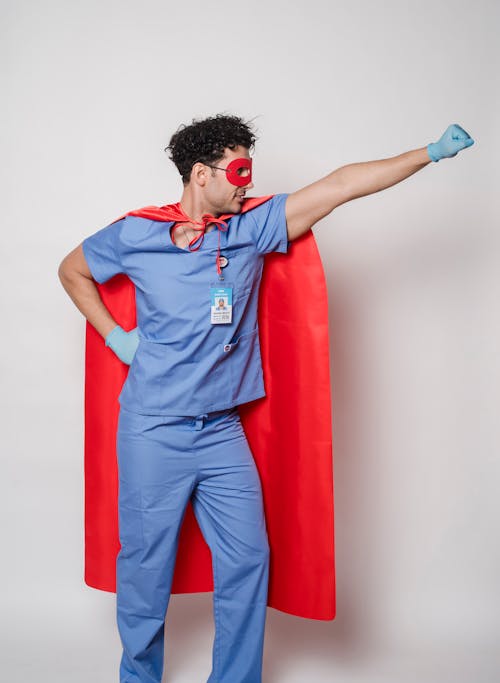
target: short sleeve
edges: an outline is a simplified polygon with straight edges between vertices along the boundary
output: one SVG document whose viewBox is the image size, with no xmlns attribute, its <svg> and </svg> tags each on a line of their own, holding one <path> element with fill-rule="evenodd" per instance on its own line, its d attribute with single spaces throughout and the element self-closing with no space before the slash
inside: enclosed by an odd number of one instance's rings
<svg viewBox="0 0 500 683">
<path fill-rule="evenodd" d="M 120 242 L 120 235 L 124 219 L 112 223 L 83 240 L 82 247 L 87 264 L 94 280 L 101 284 L 118 274 L 124 272 L 122 265 Z"/>
<path fill-rule="evenodd" d="M 286 253 L 289 246 L 285 209 L 285 204 L 288 193 L 275 194 L 272 198 L 253 209 L 249 211 L 249 215 L 252 219 L 255 225 L 255 240 L 258 252 L 262 254 L 266 254 L 274 251 Z"/>
</svg>

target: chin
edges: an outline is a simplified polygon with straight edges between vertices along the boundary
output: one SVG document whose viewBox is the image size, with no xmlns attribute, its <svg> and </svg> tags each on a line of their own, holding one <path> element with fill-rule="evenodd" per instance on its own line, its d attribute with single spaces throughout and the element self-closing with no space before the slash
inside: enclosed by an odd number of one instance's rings
<svg viewBox="0 0 500 683">
<path fill-rule="evenodd" d="M 234 198 L 221 212 L 221 214 L 228 213 L 234 214 L 236 213 L 240 213 L 241 211 L 242 203 L 236 198 Z"/>
</svg>

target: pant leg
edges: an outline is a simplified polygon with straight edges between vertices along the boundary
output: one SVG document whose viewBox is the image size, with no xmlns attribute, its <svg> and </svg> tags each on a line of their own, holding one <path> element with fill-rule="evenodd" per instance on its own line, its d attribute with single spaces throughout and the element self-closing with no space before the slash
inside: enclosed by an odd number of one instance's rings
<svg viewBox="0 0 500 683">
<path fill-rule="evenodd" d="M 164 623 L 169 600 L 181 524 L 194 484 L 195 474 L 189 440 L 191 431 L 182 424 L 176 424 L 177 418 L 165 418 L 135 414 L 121 409 L 118 423 L 117 446 L 119 477 L 119 534 L 121 547 L 116 564 L 117 592 L 117 622 L 123 650 L 120 666 L 120 683 L 160 683 L 164 664 Z"/>
<path fill-rule="evenodd" d="M 215 635 L 213 648 L 212 671 L 207 683 L 261 683 L 265 623 L 267 607 L 269 568 L 269 547 L 264 512 L 260 477 L 236 409 L 223 418 L 215 420 L 212 427 L 209 419 L 197 434 L 198 482 L 192 497 L 193 509 L 204 537 L 211 550 L 214 581 L 214 609 Z"/>
</svg>

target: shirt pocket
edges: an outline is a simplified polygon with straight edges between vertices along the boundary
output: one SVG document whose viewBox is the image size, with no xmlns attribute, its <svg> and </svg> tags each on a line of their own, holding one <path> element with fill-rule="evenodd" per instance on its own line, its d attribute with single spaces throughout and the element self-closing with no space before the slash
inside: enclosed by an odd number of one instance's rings
<svg viewBox="0 0 500 683">
<path fill-rule="evenodd" d="M 229 354 L 227 358 L 233 394 L 232 399 L 236 400 L 243 394 L 248 395 L 256 393 L 263 390 L 263 382 L 262 365 L 260 349 L 259 332 L 258 326 L 251 330 L 240 333 L 224 346 L 224 351 Z"/>
<path fill-rule="evenodd" d="M 136 410 L 157 409 L 160 394 L 161 376 L 161 371 L 164 365 L 163 360 L 163 345 L 146 339 L 140 336 L 138 346 L 128 372 L 127 378 L 122 390 L 124 400 L 134 405 Z"/>
<path fill-rule="evenodd" d="M 254 287 L 257 286 L 259 276 L 258 267 L 259 256 L 252 244 L 247 246 L 221 249 L 221 255 L 225 255 L 228 260 L 228 265 L 220 270 L 225 280 L 220 281 L 222 286 L 225 281 L 232 284 L 233 290 L 233 299 L 235 302 L 249 295 Z"/>
</svg>

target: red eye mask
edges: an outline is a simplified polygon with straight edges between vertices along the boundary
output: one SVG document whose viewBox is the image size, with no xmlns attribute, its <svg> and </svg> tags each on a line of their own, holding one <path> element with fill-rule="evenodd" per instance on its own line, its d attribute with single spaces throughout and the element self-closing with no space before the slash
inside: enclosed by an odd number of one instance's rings
<svg viewBox="0 0 500 683">
<path fill-rule="evenodd" d="M 252 182 L 252 159 L 244 158 L 238 158 L 231 161 L 228 165 L 226 169 L 221 169 L 226 171 L 228 181 L 235 186 L 244 186 Z"/>
</svg>

